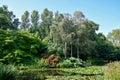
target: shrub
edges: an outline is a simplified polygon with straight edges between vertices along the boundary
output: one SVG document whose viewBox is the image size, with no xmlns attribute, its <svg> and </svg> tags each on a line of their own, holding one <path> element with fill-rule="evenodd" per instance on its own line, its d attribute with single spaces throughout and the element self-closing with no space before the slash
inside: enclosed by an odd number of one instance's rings
<svg viewBox="0 0 120 80">
<path fill-rule="evenodd" d="M 71 64 L 70 60 L 65 60 L 62 62 L 58 63 L 57 67 L 64 68 L 68 68 L 73 67 L 72 62 Z"/>
<path fill-rule="evenodd" d="M 67 59 L 66 59 L 59 63 L 58 63 L 57 67 L 66 68 L 72 68 L 81 67 L 85 67 L 85 62 L 80 59 L 79 59 L 72 57 Z"/>
<path fill-rule="evenodd" d="M 14 71 L 14 67 L 6 65 L 0 64 L 0 80 L 16 80 L 16 75 Z"/>
<path fill-rule="evenodd" d="M 0 62 L 2 62 L 6 64 L 13 63 L 17 64 L 22 63 L 26 63 L 31 61 L 33 57 L 33 56 L 37 56 L 38 55 L 38 51 L 40 48 L 42 44 L 41 45 L 41 41 L 39 37 L 38 36 L 38 35 L 30 33 L 26 31 L 22 30 L 14 31 L 0 30 L 0 56 L 1 54 L 0 58 Z"/>
<path fill-rule="evenodd" d="M 49 67 L 49 63 L 44 59 L 43 58 L 40 60 L 38 60 L 36 66 L 39 68 L 45 68 Z"/>
<path fill-rule="evenodd" d="M 50 66 L 51 67 L 56 67 L 57 63 L 60 61 L 60 57 L 55 55 L 56 54 L 53 54 L 49 56 L 46 58 L 47 63 L 48 62 Z"/>
<path fill-rule="evenodd" d="M 104 65 L 106 63 L 103 59 L 99 58 L 90 58 L 86 60 L 86 64 L 87 66 L 96 65 Z"/>
</svg>

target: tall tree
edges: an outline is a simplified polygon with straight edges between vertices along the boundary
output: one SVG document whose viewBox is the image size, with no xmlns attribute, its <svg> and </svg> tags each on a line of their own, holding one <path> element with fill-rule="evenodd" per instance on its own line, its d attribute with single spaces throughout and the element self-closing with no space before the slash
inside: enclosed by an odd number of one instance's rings
<svg viewBox="0 0 120 80">
<path fill-rule="evenodd" d="M 41 20 L 42 20 L 41 24 L 39 28 L 40 32 L 43 32 L 41 33 L 42 39 L 46 37 L 50 32 L 50 27 L 52 24 L 53 16 L 53 12 L 48 10 L 46 7 L 43 11 L 43 13 L 41 15 Z"/>
<path fill-rule="evenodd" d="M 18 29 L 18 25 L 20 24 L 18 17 L 17 19 L 16 17 L 13 13 L 12 11 L 9 11 L 7 6 L 5 5 L 2 6 L 4 7 L 0 7 L 0 11 L 1 19 L 2 21 L 3 17 L 2 18 L 3 14 L 5 18 L 4 19 L 6 18 L 8 23 L 9 20 L 9 25 L 5 24 L 7 25 L 3 25 L 1 22 L 1 26 L 7 27 L 3 29 L 9 29 L 13 30 Z"/>
<path fill-rule="evenodd" d="M 29 13 L 28 11 L 25 11 L 21 18 L 22 22 L 21 25 L 21 29 L 25 29 L 27 30 L 31 27 L 30 26 Z"/>
<path fill-rule="evenodd" d="M 32 25 L 30 30 L 31 32 L 35 32 L 38 31 L 39 18 L 39 12 L 35 10 L 34 10 L 31 15 L 31 21 Z"/>
</svg>

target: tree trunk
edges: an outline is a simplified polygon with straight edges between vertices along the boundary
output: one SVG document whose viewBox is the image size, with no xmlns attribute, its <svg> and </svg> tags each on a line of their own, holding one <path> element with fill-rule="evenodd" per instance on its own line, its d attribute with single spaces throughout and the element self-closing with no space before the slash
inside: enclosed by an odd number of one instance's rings
<svg viewBox="0 0 120 80">
<path fill-rule="evenodd" d="M 67 52 L 67 42 L 65 42 L 64 54 L 65 58 L 68 56 L 66 56 Z"/>
<path fill-rule="evenodd" d="M 77 58 L 79 58 L 79 38 L 78 40 L 77 43 L 78 41 L 77 50 Z"/>
<path fill-rule="evenodd" d="M 72 47 L 72 42 L 71 45 L 71 58 L 72 56 L 72 50 L 73 52 Z"/>
<path fill-rule="evenodd" d="M 77 46 L 77 58 L 79 58 L 79 46 Z"/>
</svg>

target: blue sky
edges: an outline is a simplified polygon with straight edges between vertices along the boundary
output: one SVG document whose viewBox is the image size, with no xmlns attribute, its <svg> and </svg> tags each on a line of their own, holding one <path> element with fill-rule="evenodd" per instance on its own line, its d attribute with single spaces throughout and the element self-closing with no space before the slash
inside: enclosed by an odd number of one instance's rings
<svg viewBox="0 0 120 80">
<path fill-rule="evenodd" d="M 81 11 L 85 14 L 86 18 L 87 18 L 99 24 L 100 25 L 99 30 L 99 32 L 101 32 L 105 34 L 105 35 L 109 34 L 107 33 L 113 30 L 113 29 L 120 28 L 120 0 L 0 0 L 0 6 L 4 5 L 8 5 L 10 11 L 11 9 L 17 17 L 20 18 L 22 14 L 23 14 L 25 10 L 29 10 L 27 11 L 32 12 L 32 10 L 37 10 L 41 13 L 42 12 L 44 8 L 49 8 L 47 9 L 54 11 L 52 12 L 58 11 L 62 13 L 68 13 L 72 14 L 77 10 Z"/>
</svg>

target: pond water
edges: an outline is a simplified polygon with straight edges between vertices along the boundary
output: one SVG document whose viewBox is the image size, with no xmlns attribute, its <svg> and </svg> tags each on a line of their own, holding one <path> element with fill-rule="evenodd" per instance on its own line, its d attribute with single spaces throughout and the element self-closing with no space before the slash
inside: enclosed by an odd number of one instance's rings
<svg viewBox="0 0 120 80">
<path fill-rule="evenodd" d="M 34 70 L 30 71 L 31 70 L 27 71 L 19 71 L 18 79 L 21 80 L 49 80 L 48 77 L 49 79 L 49 75 L 51 79 L 50 80 L 53 78 L 56 77 L 62 78 L 58 80 L 62 80 L 67 77 L 73 76 L 76 77 L 74 76 L 88 77 L 94 77 L 94 78 L 98 76 L 103 76 L 103 74 L 84 74 L 72 72 L 66 72 L 62 70 Z M 76 79 L 74 80 L 79 80 L 80 79 Z M 58 79 L 53 79 L 56 80 Z M 71 79 L 73 80 L 75 79 Z"/>
</svg>

